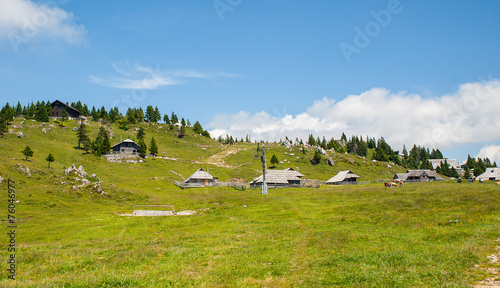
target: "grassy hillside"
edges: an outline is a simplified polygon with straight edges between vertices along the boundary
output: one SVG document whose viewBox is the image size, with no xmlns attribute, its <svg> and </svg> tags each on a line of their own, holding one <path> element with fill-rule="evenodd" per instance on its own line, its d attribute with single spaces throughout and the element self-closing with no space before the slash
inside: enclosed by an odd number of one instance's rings
<svg viewBox="0 0 500 288">
<path fill-rule="evenodd" d="M 76 148 L 76 133 L 70 129 L 79 123 L 69 121 L 66 128 L 55 127 L 43 135 L 40 122 L 25 121 L 21 128 L 11 128 L 15 132 L 22 131 L 27 137 L 19 138 L 11 134 L 0 140 L 0 176 L 16 180 L 18 227 L 16 231 L 18 267 L 16 281 L 7 280 L 7 269 L 1 269 L 0 287 L 242 287 L 444 287 L 464 287 L 494 275 L 484 267 L 495 267 L 499 264 L 489 264 L 486 256 L 494 254 L 499 231 L 500 186 L 488 184 L 458 184 L 453 182 L 408 184 L 400 188 L 384 188 L 381 184 L 303 189 L 272 190 L 266 197 L 257 190 L 240 191 L 229 188 L 179 189 L 172 182 L 183 179 L 172 171 L 186 177 L 201 167 L 210 169 L 211 174 L 222 180 L 239 177 L 249 181 L 260 174 L 260 159 L 256 157 L 255 144 L 243 144 L 224 147 L 210 139 L 195 135 L 188 130 L 187 138 L 179 139 L 163 125 L 145 125 L 147 144 L 154 135 L 161 154 L 177 160 L 150 159 L 138 164 L 112 163 Z M 311 151 L 304 155 L 295 148 L 291 151 L 274 143 L 266 149 L 268 158 L 273 154 L 286 163 L 278 164 L 276 169 L 297 168 L 310 179 L 326 180 L 341 170 L 350 169 L 362 177 L 361 181 L 388 178 L 404 169 L 350 155 L 330 153 L 336 165 L 310 165 Z M 163 217 L 127 217 L 119 214 L 131 213 L 133 204 L 172 204 L 177 211 L 194 210 L 196 214 L 189 216 Z M 91 186 L 72 189 L 80 183 L 74 174 L 64 175 L 64 169 L 73 164 L 82 165 L 89 174 L 95 173 L 103 182 L 99 185 L 104 193 Z M 135 138 L 137 125 L 126 132 L 110 126 L 115 135 L 112 145 L 126 138 Z M 27 144 L 36 152 L 27 162 L 20 152 Z M 48 170 L 45 159 L 50 151 L 56 158 Z M 92 137 L 97 135 L 99 123 L 89 123 Z M 0 188 L 6 204 L 7 187 L 5 182 Z M 2 248 L 0 257 L 7 260 L 10 254 Z M 7 233 L 7 223 L 4 217 L 3 236 Z M 16 119 L 13 125 L 20 125 L 21 119 Z M 24 170 L 29 167 L 31 176 Z"/>
</svg>

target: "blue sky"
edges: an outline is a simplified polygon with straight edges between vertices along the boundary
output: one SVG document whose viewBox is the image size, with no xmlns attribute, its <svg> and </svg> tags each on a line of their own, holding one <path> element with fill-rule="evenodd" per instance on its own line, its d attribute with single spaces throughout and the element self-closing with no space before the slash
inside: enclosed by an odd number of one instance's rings
<svg viewBox="0 0 500 288">
<path fill-rule="evenodd" d="M 277 140 L 285 136 L 306 138 L 308 134 L 339 138 L 341 133 L 385 137 L 395 150 L 416 143 L 441 150 L 449 157 L 464 160 L 467 154 L 485 156 L 500 160 L 500 113 L 499 54 L 500 3 L 496 1 L 394 1 L 255 1 L 239 0 L 181 1 L 141 1 L 3 0 L 0 4 L 0 70 L 1 102 L 27 103 L 38 100 L 82 101 L 91 106 L 118 106 L 123 112 L 128 107 L 155 105 L 165 114 L 173 111 L 183 117 L 199 121 L 215 135 L 228 133 L 240 137 L 249 134 L 254 138 Z"/>
</svg>

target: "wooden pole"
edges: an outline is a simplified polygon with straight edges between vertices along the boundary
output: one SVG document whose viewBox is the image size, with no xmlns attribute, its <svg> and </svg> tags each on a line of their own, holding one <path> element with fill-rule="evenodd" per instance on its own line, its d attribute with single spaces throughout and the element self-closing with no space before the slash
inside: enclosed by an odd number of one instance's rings
<svg viewBox="0 0 500 288">
<path fill-rule="evenodd" d="M 266 173 L 266 158 L 265 151 L 265 147 L 263 144 L 262 149 L 263 153 L 262 158 L 263 174 L 262 192 L 263 195 L 269 194 L 267 192 Z"/>
</svg>

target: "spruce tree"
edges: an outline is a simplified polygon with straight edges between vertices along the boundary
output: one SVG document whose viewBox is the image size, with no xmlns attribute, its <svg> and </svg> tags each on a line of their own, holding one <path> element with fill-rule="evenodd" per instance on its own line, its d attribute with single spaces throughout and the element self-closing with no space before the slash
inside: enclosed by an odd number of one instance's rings
<svg viewBox="0 0 500 288">
<path fill-rule="evenodd" d="M 88 139 L 86 139 L 83 143 L 83 148 L 86 153 L 90 153 L 89 152 L 92 148 L 92 144 L 90 140 Z"/>
<path fill-rule="evenodd" d="M 147 147 L 143 139 L 140 139 L 138 145 L 139 143 L 139 153 L 142 157 L 146 157 L 145 156 L 147 152 Z"/>
<path fill-rule="evenodd" d="M 158 148 L 154 137 L 152 137 L 149 150 L 150 150 L 150 154 L 151 154 L 155 156 L 157 156 L 158 152 Z"/>
<path fill-rule="evenodd" d="M 88 133 L 86 127 L 86 126 L 82 121 L 77 131 L 78 146 L 78 150 L 80 148 L 80 144 L 84 142 L 84 141 L 88 139 Z"/>
<path fill-rule="evenodd" d="M 274 154 L 273 154 L 270 160 L 270 163 L 273 164 L 273 167 L 277 166 L 276 165 L 277 163 L 278 165 L 279 161 L 276 155 Z"/>
<path fill-rule="evenodd" d="M 167 114 L 165 114 L 163 118 L 163 121 L 168 125 L 172 124 L 171 123 L 169 118 Z"/>
<path fill-rule="evenodd" d="M 145 131 L 143 127 L 140 127 L 138 132 L 137 135 L 137 139 L 140 140 L 144 140 L 145 135 L 146 135 Z"/>
<path fill-rule="evenodd" d="M 34 154 L 34 153 L 29 146 L 26 146 L 24 150 L 22 152 L 25 157 L 26 155 L 26 161 L 28 161 L 28 157 L 32 157 Z"/>
<path fill-rule="evenodd" d="M 46 159 L 47 162 L 48 160 L 48 167 L 50 170 L 50 163 L 55 161 L 55 158 L 54 157 L 50 152 Z"/>
<path fill-rule="evenodd" d="M 47 110 L 45 106 L 41 106 L 36 110 L 35 119 L 36 121 L 41 122 L 48 122 L 49 120 L 49 116 Z"/>
<path fill-rule="evenodd" d="M 1 135 L 3 139 L 4 137 L 4 133 L 5 135 L 8 131 L 7 121 L 3 119 L 4 118 L 0 116 L 0 135 Z"/>
</svg>

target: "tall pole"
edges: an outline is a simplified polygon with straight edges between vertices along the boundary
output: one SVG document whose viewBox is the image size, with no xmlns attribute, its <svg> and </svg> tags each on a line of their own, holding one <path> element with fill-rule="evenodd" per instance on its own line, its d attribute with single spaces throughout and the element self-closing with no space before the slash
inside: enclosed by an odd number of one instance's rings
<svg viewBox="0 0 500 288">
<path fill-rule="evenodd" d="M 263 195 L 267 194 L 267 190 L 266 175 L 266 158 L 265 151 L 265 147 L 263 144 L 262 149 L 263 153 L 262 158 L 263 174 L 262 192 Z"/>
</svg>

